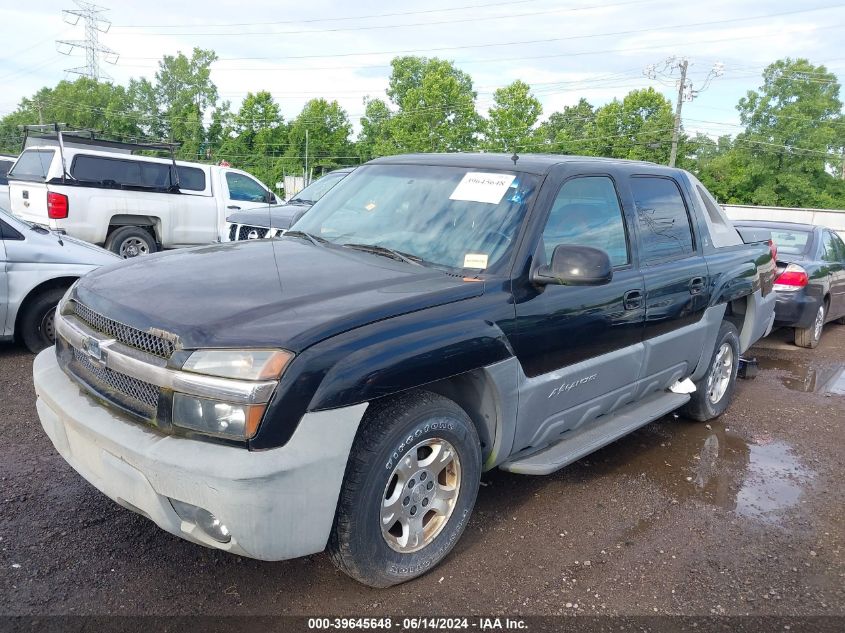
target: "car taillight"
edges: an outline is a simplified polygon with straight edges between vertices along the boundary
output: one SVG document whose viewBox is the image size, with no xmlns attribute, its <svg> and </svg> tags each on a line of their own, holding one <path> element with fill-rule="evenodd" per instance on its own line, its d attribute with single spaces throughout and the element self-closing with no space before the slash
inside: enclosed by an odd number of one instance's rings
<svg viewBox="0 0 845 633">
<path fill-rule="evenodd" d="M 47 192 L 47 205 L 48 217 L 51 219 L 64 219 L 68 217 L 68 212 L 69 204 L 67 195 L 51 192 Z"/>
<path fill-rule="evenodd" d="M 773 239 L 769 239 L 768 242 L 773 261 L 777 262 L 777 257 L 778 251 L 777 246 Z"/>
<path fill-rule="evenodd" d="M 783 272 L 775 280 L 774 289 L 782 291 L 796 290 L 803 287 L 807 286 L 809 280 L 806 272 L 801 266 L 794 264 L 789 264 Z"/>
</svg>

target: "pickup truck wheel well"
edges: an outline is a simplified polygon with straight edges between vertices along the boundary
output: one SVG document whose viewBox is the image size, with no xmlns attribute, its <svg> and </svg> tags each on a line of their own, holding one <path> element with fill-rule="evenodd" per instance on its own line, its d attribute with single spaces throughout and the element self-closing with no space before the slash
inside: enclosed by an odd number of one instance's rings
<svg viewBox="0 0 845 633">
<path fill-rule="evenodd" d="M 19 306 L 15 319 L 15 336 L 17 337 L 20 330 L 20 321 L 30 303 L 45 292 L 56 289 L 67 289 L 79 278 L 70 276 L 72 277 L 58 277 L 45 281 L 31 289 Z"/>
<path fill-rule="evenodd" d="M 159 226 L 160 224 L 158 219 L 152 216 L 134 215 L 115 215 L 110 220 L 106 238 L 106 242 L 115 230 L 127 226 L 136 226 L 149 232 L 153 237 L 157 243 L 161 243 Z"/>
</svg>

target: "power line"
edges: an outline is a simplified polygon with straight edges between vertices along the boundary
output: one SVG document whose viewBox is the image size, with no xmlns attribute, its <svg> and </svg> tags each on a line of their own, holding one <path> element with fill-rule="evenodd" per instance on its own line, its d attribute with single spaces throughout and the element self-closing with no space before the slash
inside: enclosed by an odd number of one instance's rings
<svg viewBox="0 0 845 633">
<path fill-rule="evenodd" d="M 63 17 L 66 22 L 74 26 L 79 23 L 80 19 L 84 21 L 85 35 L 85 40 L 57 40 L 56 44 L 58 52 L 68 56 L 76 47 L 85 50 L 86 62 L 85 66 L 68 69 L 66 72 L 78 74 L 97 81 L 102 79 L 112 80 L 108 74 L 100 70 L 100 56 L 109 64 L 116 64 L 119 54 L 106 46 L 99 43 L 99 34 L 108 32 L 111 23 L 101 15 L 108 10 L 85 0 L 74 0 L 79 9 L 71 9 L 63 10 Z"/>
<path fill-rule="evenodd" d="M 569 8 L 557 8 L 538 11 L 498 15 L 473 16 L 465 18 L 451 18 L 446 20 L 423 22 L 380 25 L 372 25 L 303 30 L 283 31 L 236 31 L 228 30 L 217 32 L 171 32 L 161 33 L 171 36 L 210 36 L 217 37 L 221 36 L 262 35 L 284 35 L 311 34 L 356 31 L 381 30 L 394 30 L 400 28 L 427 26 L 517 18 L 558 13 L 568 13 L 593 9 L 651 3 L 656 0 L 630 0 L 609 4 L 598 4 Z M 124 33 L 136 33 L 133 31 L 124 31 Z"/>
</svg>

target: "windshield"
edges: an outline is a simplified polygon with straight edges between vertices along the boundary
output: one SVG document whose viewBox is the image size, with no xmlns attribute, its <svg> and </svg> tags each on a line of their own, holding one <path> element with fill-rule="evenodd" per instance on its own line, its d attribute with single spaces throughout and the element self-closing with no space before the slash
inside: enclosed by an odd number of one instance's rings
<svg viewBox="0 0 845 633">
<path fill-rule="evenodd" d="M 501 260 L 513 242 L 528 205 L 539 184 L 539 177 L 518 172 L 499 172 L 453 167 L 413 165 L 368 165 L 357 169 L 295 224 L 292 230 L 299 230 L 340 245 L 372 245 L 391 249 L 426 262 L 457 268 L 487 269 Z"/>
<path fill-rule="evenodd" d="M 297 201 L 309 202 L 313 203 L 319 200 L 348 174 L 344 173 L 334 174 L 330 173 L 318 179 L 293 196 L 290 202 Z"/>
<path fill-rule="evenodd" d="M 795 230 L 772 229 L 771 232 L 772 239 L 777 247 L 779 253 L 800 255 L 806 253 L 810 236 L 810 232 Z"/>
<path fill-rule="evenodd" d="M 14 166 L 9 173 L 9 177 L 26 180 L 45 181 L 47 175 L 55 152 L 54 150 L 26 150 L 20 156 Z"/>
</svg>

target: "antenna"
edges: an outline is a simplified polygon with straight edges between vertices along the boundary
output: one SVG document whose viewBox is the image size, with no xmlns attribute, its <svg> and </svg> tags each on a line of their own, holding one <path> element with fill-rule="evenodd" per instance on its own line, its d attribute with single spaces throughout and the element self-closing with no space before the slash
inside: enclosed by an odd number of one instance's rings
<svg viewBox="0 0 845 633">
<path fill-rule="evenodd" d="M 88 77 L 96 81 L 112 79 L 108 74 L 100 70 L 100 58 L 112 65 L 116 64 L 119 57 L 117 52 L 99 43 L 99 34 L 108 32 L 111 22 L 102 16 L 108 9 L 84 0 L 73 0 L 79 9 L 67 9 L 62 11 L 64 21 L 73 26 L 77 25 L 81 19 L 84 23 L 85 33 L 85 40 L 56 40 L 56 47 L 58 52 L 68 56 L 76 47 L 85 50 L 86 62 L 85 66 L 68 69 L 65 71 Z"/>
</svg>

